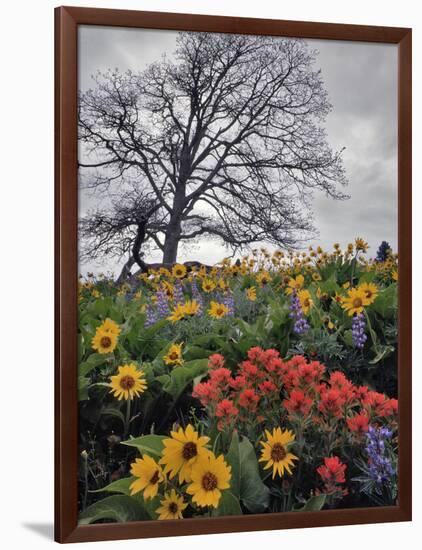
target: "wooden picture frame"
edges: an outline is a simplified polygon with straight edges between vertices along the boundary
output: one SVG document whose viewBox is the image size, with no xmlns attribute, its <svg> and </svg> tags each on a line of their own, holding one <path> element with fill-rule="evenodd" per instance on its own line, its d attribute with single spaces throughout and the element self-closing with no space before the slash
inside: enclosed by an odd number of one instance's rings
<svg viewBox="0 0 422 550">
<path fill-rule="evenodd" d="M 60 543 L 198 534 L 403 521 L 411 521 L 411 243 L 411 29 L 255 19 L 72 7 L 58 7 L 55 11 L 55 275 L 55 539 Z M 179 521 L 146 521 L 121 524 L 99 524 L 78 526 L 77 513 L 78 414 L 77 405 L 77 274 L 78 267 L 77 240 L 78 199 L 77 173 L 77 25 L 94 25 L 265 35 L 396 44 L 398 48 L 398 113 L 399 251 L 399 421 L 400 438 L 399 449 L 399 502 L 397 506 L 305 512 L 270 513 L 259 515 L 194 519 Z"/>
</svg>

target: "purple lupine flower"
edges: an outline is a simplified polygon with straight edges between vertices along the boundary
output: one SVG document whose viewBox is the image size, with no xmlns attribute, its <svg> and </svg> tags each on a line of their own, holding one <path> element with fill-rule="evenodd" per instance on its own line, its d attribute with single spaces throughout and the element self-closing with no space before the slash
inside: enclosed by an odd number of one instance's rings
<svg viewBox="0 0 422 550">
<path fill-rule="evenodd" d="M 156 305 L 157 309 L 156 310 L 158 319 L 162 319 L 167 317 L 170 313 L 170 308 L 168 302 L 168 298 L 166 293 L 162 287 L 157 290 L 156 295 Z"/>
<path fill-rule="evenodd" d="M 177 279 L 174 286 L 174 304 L 176 305 L 180 304 L 184 302 L 183 285 L 179 279 Z"/>
<path fill-rule="evenodd" d="M 157 322 L 157 316 L 155 311 L 152 306 L 148 303 L 146 310 L 146 318 L 144 326 L 146 329 Z"/>
<path fill-rule="evenodd" d="M 192 299 L 196 301 L 199 305 L 199 308 L 198 315 L 202 315 L 203 309 L 204 304 L 202 295 L 197 286 L 196 280 L 194 277 L 191 283 L 192 295 Z"/>
<path fill-rule="evenodd" d="M 293 329 L 296 334 L 300 335 L 307 331 L 310 327 L 309 323 L 304 316 L 300 301 L 295 290 L 291 296 L 290 312 L 289 316 L 294 320 L 294 324 Z"/>
<path fill-rule="evenodd" d="M 378 484 L 386 482 L 395 474 L 395 470 L 389 458 L 386 453 L 386 443 L 392 436 L 392 431 L 387 428 L 377 428 L 373 426 L 369 426 L 367 434 L 367 446 L 364 448 L 368 456 L 368 467 L 369 476 Z"/>
<path fill-rule="evenodd" d="M 228 308 L 229 312 L 228 311 L 228 316 L 234 316 L 235 312 L 235 305 L 233 293 L 231 291 L 228 291 L 224 294 L 223 299 L 223 304 Z"/>
<path fill-rule="evenodd" d="M 367 339 L 367 335 L 365 333 L 365 325 L 366 327 L 365 317 L 363 313 L 353 315 L 352 324 L 352 336 L 353 344 L 359 349 L 363 349 L 365 343 Z"/>
</svg>

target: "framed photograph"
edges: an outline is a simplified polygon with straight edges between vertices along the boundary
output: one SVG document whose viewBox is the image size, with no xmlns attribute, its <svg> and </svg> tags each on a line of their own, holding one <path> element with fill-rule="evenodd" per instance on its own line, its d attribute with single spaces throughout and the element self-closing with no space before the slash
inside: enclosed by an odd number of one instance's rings
<svg viewBox="0 0 422 550">
<path fill-rule="evenodd" d="M 56 182 L 56 388 L 55 526 L 58 543 L 411 520 L 411 29 L 66 7 L 56 8 Z"/>
</svg>

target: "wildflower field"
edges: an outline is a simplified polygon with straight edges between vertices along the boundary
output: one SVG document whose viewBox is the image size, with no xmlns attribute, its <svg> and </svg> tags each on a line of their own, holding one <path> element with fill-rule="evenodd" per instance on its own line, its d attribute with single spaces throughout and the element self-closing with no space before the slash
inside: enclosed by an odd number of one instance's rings
<svg viewBox="0 0 422 550">
<path fill-rule="evenodd" d="M 397 256 L 384 241 L 372 257 L 364 240 L 359 238 L 342 250 L 337 243 L 328 251 L 311 247 L 303 252 L 255 250 L 239 260 L 225 260 L 214 266 L 176 264 L 136 274 L 119 286 L 112 277 L 91 275 L 80 279 L 79 300 L 79 495 L 80 523 L 168 519 L 391 505 L 397 500 Z"/>
</svg>

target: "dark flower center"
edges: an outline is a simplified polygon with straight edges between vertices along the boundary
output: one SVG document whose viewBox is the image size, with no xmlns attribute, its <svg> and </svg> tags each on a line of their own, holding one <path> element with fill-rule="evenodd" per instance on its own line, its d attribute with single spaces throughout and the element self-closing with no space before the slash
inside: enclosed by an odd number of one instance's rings
<svg viewBox="0 0 422 550">
<path fill-rule="evenodd" d="M 218 481 L 216 476 L 212 473 L 210 472 L 206 472 L 208 473 L 205 473 L 202 479 L 202 484 L 203 488 L 207 491 L 211 491 L 217 488 Z"/>
<path fill-rule="evenodd" d="M 286 457 L 287 454 L 285 449 L 284 446 L 279 443 L 275 443 L 272 448 L 271 451 L 271 457 L 274 462 L 278 462 L 282 460 Z"/>
<path fill-rule="evenodd" d="M 189 460 L 197 455 L 197 447 L 195 443 L 193 442 L 189 442 L 184 445 L 182 452 L 182 455 L 185 460 Z"/>
<path fill-rule="evenodd" d="M 100 343 L 103 348 L 107 348 L 111 347 L 111 338 L 107 336 L 103 336 L 101 339 Z"/>
<path fill-rule="evenodd" d="M 356 308 L 361 307 L 362 305 L 362 299 L 358 297 L 353 300 L 353 307 Z"/>
<path fill-rule="evenodd" d="M 133 377 L 129 375 L 126 375 L 121 378 L 120 383 L 121 388 L 125 390 L 130 390 L 135 385 L 135 381 Z"/>
<path fill-rule="evenodd" d="M 178 353 L 175 351 L 173 351 L 169 356 L 169 357 L 171 360 L 175 360 L 178 359 Z"/>
<path fill-rule="evenodd" d="M 176 514 L 178 510 L 178 506 L 176 502 L 170 502 L 168 506 L 169 513 Z"/>
<path fill-rule="evenodd" d="M 159 478 L 159 472 L 157 469 L 154 474 L 151 478 L 150 480 L 150 484 L 154 485 L 155 484 L 158 482 Z"/>
</svg>

